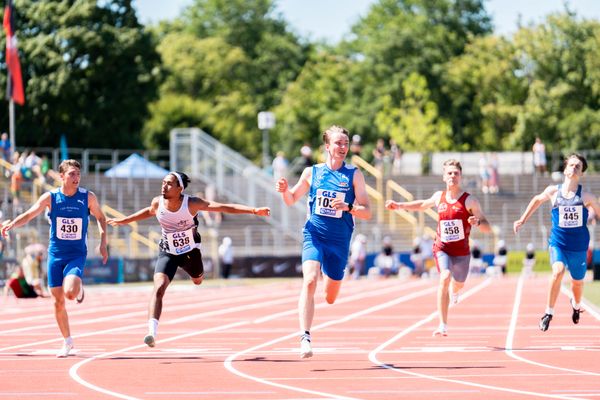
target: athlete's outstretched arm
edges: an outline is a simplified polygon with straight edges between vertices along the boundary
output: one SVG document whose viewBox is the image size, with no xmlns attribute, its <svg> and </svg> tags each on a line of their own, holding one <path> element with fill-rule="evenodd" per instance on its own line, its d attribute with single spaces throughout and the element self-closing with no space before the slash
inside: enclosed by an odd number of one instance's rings
<svg viewBox="0 0 600 400">
<path fill-rule="evenodd" d="M 492 232 L 492 228 L 489 222 L 485 216 L 483 212 L 479 201 L 475 196 L 469 195 L 465 203 L 466 208 L 472 215 L 468 219 L 469 223 L 474 226 L 478 226 L 481 231 L 485 233 L 489 233 Z"/>
<path fill-rule="evenodd" d="M 426 199 L 415 200 L 407 202 L 398 202 L 391 200 L 386 200 L 385 205 L 386 209 L 391 210 L 401 209 L 405 210 L 414 211 L 423 211 L 435 206 L 439 201 L 442 192 L 438 191 L 433 194 L 430 198 Z"/>
<path fill-rule="evenodd" d="M 527 221 L 531 216 L 544 202 L 549 201 L 552 197 L 557 191 L 557 186 L 551 185 L 546 188 L 543 192 L 533 197 L 526 208 L 524 212 L 518 220 L 514 221 L 513 226 L 514 233 L 517 234 L 520 229 Z"/>
<path fill-rule="evenodd" d="M 270 209 L 267 207 L 261 207 L 257 208 L 235 203 L 226 204 L 213 201 L 208 201 L 198 197 L 190 197 L 188 205 L 190 212 L 194 215 L 201 211 L 216 212 L 221 212 L 233 214 L 252 214 L 262 216 L 270 216 Z"/>
<path fill-rule="evenodd" d="M 149 218 L 155 215 L 158 207 L 159 201 L 157 196 L 152 200 L 151 205 L 123 218 L 111 218 L 107 219 L 107 223 L 112 226 L 124 225 L 141 220 Z"/>
<path fill-rule="evenodd" d="M 4 222 L 1 229 L 1 233 L 4 237 L 11 229 L 24 225 L 43 212 L 45 208 L 50 208 L 51 204 L 51 196 L 50 192 L 45 192 L 27 211 L 17 216 L 13 221 L 9 220 Z"/>
<path fill-rule="evenodd" d="M 299 180 L 293 188 L 289 189 L 289 185 L 287 179 L 283 178 L 279 179 L 276 183 L 275 187 L 277 191 L 281 193 L 284 201 L 287 206 L 292 205 L 306 194 L 310 188 L 310 183 L 312 175 L 312 167 L 307 167 L 303 171 Z"/>
<path fill-rule="evenodd" d="M 101 255 L 103 260 L 103 264 L 107 264 L 106 263 L 108 259 L 108 254 L 106 232 L 107 223 L 106 218 L 100 206 L 96 196 L 93 192 L 88 192 L 88 206 L 91 214 L 96 218 L 101 240 L 99 245 L 98 250 Z"/>
</svg>

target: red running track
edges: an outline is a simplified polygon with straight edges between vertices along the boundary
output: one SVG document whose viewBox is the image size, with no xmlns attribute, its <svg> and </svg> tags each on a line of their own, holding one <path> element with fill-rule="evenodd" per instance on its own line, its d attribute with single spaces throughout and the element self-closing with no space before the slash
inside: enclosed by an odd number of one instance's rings
<svg viewBox="0 0 600 400">
<path fill-rule="evenodd" d="M 435 338 L 430 335 L 438 323 L 435 309 L 437 282 L 430 280 L 366 280 L 345 282 L 336 305 L 326 305 L 320 292 L 317 296 L 317 307 L 313 331 L 314 358 L 300 361 L 296 304 L 301 280 L 222 287 L 179 285 L 171 287 L 166 295 L 156 348 L 147 348 L 142 342 L 146 329 L 146 309 L 151 287 L 88 287 L 83 305 L 69 304 L 70 321 L 76 347 L 74 356 L 58 360 L 54 355 L 61 344 L 49 299 L 23 300 L 7 299 L 0 305 L 0 399 L 111 399 L 382 399 L 519 399 L 523 398 L 594 399 L 600 398 L 600 314 L 589 306 L 578 325 L 572 325 L 567 291 L 560 296 L 549 332 L 541 332 L 536 326 L 545 306 L 548 276 L 527 279 L 470 277 L 459 304 L 450 309 L 449 337 Z"/>
</svg>

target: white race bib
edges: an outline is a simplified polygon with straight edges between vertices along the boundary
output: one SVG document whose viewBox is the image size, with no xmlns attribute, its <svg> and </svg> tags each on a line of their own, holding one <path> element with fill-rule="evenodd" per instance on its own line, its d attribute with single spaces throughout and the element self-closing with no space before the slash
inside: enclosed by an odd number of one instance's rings
<svg viewBox="0 0 600 400">
<path fill-rule="evenodd" d="M 56 235 L 58 239 L 65 240 L 78 240 L 82 239 L 83 222 L 82 218 L 74 218 L 56 217 Z"/>
<path fill-rule="evenodd" d="M 579 205 L 575 206 L 558 206 L 559 223 L 559 227 L 566 228 L 574 228 L 583 226 L 583 206 Z"/>
<path fill-rule="evenodd" d="M 440 220 L 440 238 L 442 242 L 446 243 L 459 241 L 465 238 L 463 223 L 462 219 L 456 219 L 452 220 Z"/>
<path fill-rule="evenodd" d="M 334 218 L 342 218 L 342 210 L 336 210 L 331 204 L 333 200 L 337 198 L 344 200 L 345 198 L 345 193 L 333 191 L 331 190 L 317 189 L 315 204 L 315 214 Z"/>
<path fill-rule="evenodd" d="M 169 233 L 166 233 L 166 238 L 168 245 L 170 254 L 177 255 L 185 253 L 191 251 L 195 246 L 194 237 L 193 232 L 194 228 L 187 229 L 189 230 Z"/>
</svg>

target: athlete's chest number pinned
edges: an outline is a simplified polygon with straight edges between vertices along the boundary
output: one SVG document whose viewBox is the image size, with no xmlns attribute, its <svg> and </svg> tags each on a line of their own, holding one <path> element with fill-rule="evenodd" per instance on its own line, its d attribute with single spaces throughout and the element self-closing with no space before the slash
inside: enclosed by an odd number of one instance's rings
<svg viewBox="0 0 600 400">
<path fill-rule="evenodd" d="M 580 205 L 576 206 L 559 206 L 559 227 L 566 228 L 570 228 L 579 227 L 583 226 L 583 206 Z"/>
<path fill-rule="evenodd" d="M 69 218 L 57 217 L 56 232 L 57 238 L 63 240 L 79 240 L 82 238 L 82 234 L 83 222 L 82 218 Z"/>
<path fill-rule="evenodd" d="M 317 189 L 316 198 L 315 210 L 315 214 L 329 217 L 338 218 L 342 218 L 342 210 L 338 210 L 334 208 L 332 204 L 333 200 L 337 198 L 341 199 L 345 199 L 345 193 L 333 191 L 331 190 Z"/>
<path fill-rule="evenodd" d="M 190 228 L 189 230 L 169 233 L 166 234 L 167 240 L 169 247 L 169 253 L 176 255 L 185 253 L 190 251 L 195 243 L 193 236 L 193 228 Z"/>
<path fill-rule="evenodd" d="M 440 220 L 440 231 L 441 241 L 446 243 L 453 242 L 461 240 L 465 238 L 464 231 L 463 221 L 460 219 L 456 219 L 452 220 Z"/>
</svg>

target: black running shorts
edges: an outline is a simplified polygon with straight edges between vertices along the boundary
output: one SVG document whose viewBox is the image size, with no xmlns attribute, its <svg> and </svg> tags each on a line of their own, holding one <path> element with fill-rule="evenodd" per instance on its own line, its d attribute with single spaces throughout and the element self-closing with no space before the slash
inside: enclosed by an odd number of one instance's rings
<svg viewBox="0 0 600 400">
<path fill-rule="evenodd" d="M 179 267 L 186 271 L 192 278 L 197 278 L 203 275 L 204 272 L 201 251 L 197 248 L 183 254 L 175 255 L 166 252 L 160 251 L 155 267 L 155 273 L 163 273 L 167 275 L 170 281 L 172 281 Z"/>
</svg>

